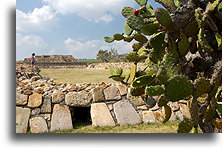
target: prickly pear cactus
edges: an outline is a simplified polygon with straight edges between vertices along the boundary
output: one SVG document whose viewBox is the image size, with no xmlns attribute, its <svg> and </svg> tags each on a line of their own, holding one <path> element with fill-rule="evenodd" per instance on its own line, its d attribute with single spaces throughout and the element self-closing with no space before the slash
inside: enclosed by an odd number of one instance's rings
<svg viewBox="0 0 222 148">
<path fill-rule="evenodd" d="M 191 0 L 187 1 L 181 0 L 155 0 L 164 7 L 154 10 L 151 5 L 147 0 L 134 0 L 142 7 L 138 9 L 130 7 L 123 7 L 122 14 L 126 19 L 124 26 L 125 34 L 116 34 L 111 37 L 104 37 L 105 41 L 109 43 L 121 40 L 128 42 L 135 41 L 132 45 L 132 51 L 125 55 L 129 62 L 133 62 L 131 70 L 129 71 L 110 69 L 111 78 L 124 84 L 130 87 L 132 96 L 141 96 L 145 98 L 150 98 L 153 96 L 160 96 L 156 103 L 158 106 L 163 108 L 165 118 L 164 123 L 169 120 L 171 113 L 171 108 L 167 105 L 169 101 L 173 102 L 187 99 L 190 103 L 191 119 L 186 119 L 178 125 L 178 133 L 198 132 L 200 128 L 204 133 L 221 132 L 221 118 L 222 76 L 222 46 L 221 41 L 222 23 L 222 4 L 221 0 Z M 138 69 L 138 62 L 145 62 L 147 65 Z"/>
</svg>

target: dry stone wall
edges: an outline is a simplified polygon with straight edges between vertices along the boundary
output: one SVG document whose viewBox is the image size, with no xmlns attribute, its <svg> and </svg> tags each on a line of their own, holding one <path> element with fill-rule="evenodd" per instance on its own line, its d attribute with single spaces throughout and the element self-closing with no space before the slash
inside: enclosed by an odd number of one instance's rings
<svg viewBox="0 0 222 148">
<path fill-rule="evenodd" d="M 32 133 L 40 133 L 59 130 L 72 129 L 75 125 L 75 120 L 73 114 L 76 114 L 72 110 L 77 107 L 87 107 L 91 109 L 89 113 L 91 118 L 92 126 L 110 126 L 134 124 L 162 122 L 164 119 L 162 108 L 157 105 L 151 108 L 147 106 L 141 97 L 135 97 L 129 94 L 129 88 L 122 84 L 117 83 L 115 84 L 96 83 L 98 84 L 86 83 L 80 84 L 58 83 L 53 82 L 53 79 L 42 77 L 33 73 L 31 78 L 21 74 L 16 76 L 17 87 L 16 88 L 16 133 L 25 133 L 29 131 Z M 188 102 L 184 101 L 179 102 L 169 102 L 169 106 L 172 108 L 172 115 L 170 121 L 181 120 L 185 117 L 189 118 L 190 114 L 188 106 Z"/>
</svg>

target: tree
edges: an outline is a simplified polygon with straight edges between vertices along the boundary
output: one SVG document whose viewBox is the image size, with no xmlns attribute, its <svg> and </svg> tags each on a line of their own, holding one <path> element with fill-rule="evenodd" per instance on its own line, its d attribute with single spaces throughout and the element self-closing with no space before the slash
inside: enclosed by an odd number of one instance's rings
<svg viewBox="0 0 222 148">
<path fill-rule="evenodd" d="M 116 50 L 113 48 L 112 47 L 110 51 L 106 50 L 99 50 L 99 52 L 97 54 L 97 60 L 100 60 L 104 62 L 112 62 L 110 61 L 114 62 L 118 61 L 118 54 L 117 50 Z"/>
<path fill-rule="evenodd" d="M 109 43 L 122 40 L 130 43 L 134 38 L 137 42 L 132 45 L 133 51 L 127 54 L 125 58 L 134 63 L 130 72 L 121 73 L 117 75 L 117 71 L 122 71 L 122 69 L 110 69 L 110 73 L 116 75 L 110 76 L 115 80 L 131 86 L 131 94 L 137 96 L 144 96 L 148 99 L 151 96 L 160 96 L 157 101 L 158 105 L 165 108 L 165 123 L 171 117 L 171 111 L 167 103 L 170 101 L 188 100 L 190 103 L 191 118 L 183 120 L 178 126 L 178 133 L 185 132 L 198 132 L 198 126 L 204 132 L 208 133 L 217 132 L 221 132 L 222 125 L 221 114 L 221 107 L 222 81 L 222 47 L 221 43 L 222 21 L 222 4 L 221 0 L 156 0 L 165 8 L 158 8 L 154 10 L 147 0 L 135 0 L 142 8 L 136 9 L 129 7 L 122 8 L 122 14 L 126 19 L 124 26 L 125 34 L 114 34 L 113 37 L 104 37 L 105 41 Z M 141 71 L 137 71 L 137 63 L 145 59 L 147 66 Z M 147 36 L 151 36 L 148 40 Z"/>
</svg>

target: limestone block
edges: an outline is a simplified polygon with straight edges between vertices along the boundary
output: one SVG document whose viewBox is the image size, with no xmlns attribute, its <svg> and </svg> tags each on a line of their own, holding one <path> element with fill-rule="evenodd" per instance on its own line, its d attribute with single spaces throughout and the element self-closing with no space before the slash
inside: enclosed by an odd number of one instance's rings
<svg viewBox="0 0 222 148">
<path fill-rule="evenodd" d="M 43 101 L 43 104 L 41 108 L 41 113 L 51 113 L 51 97 L 47 96 L 49 97 L 45 97 Z"/>
<path fill-rule="evenodd" d="M 118 124 L 123 125 L 132 124 L 130 125 L 137 124 L 138 124 L 142 122 L 142 121 L 139 115 L 134 108 L 131 103 L 127 100 L 121 100 L 114 104 L 114 113 L 115 113 Z"/>
<path fill-rule="evenodd" d="M 16 94 L 16 105 L 26 105 L 27 104 L 28 96 L 23 94 L 17 93 Z"/>
<path fill-rule="evenodd" d="M 26 133 L 27 131 L 28 122 L 30 115 L 31 110 L 28 108 L 16 107 L 16 133 Z"/>
<path fill-rule="evenodd" d="M 36 116 L 40 114 L 40 108 L 34 108 L 33 110 L 32 108 L 31 114 L 32 116 Z"/>
<path fill-rule="evenodd" d="M 52 103 L 59 103 L 63 101 L 65 97 L 64 93 L 62 91 L 58 90 L 54 90 L 52 94 Z"/>
<path fill-rule="evenodd" d="M 48 129 L 47 124 L 45 120 L 46 119 L 44 119 L 41 117 L 34 117 L 29 120 L 30 128 L 31 133 L 39 133 L 48 132 Z"/>
<path fill-rule="evenodd" d="M 31 108 L 39 107 L 42 103 L 42 94 L 37 93 L 33 93 L 35 94 L 30 95 L 28 101 L 28 105 L 27 106 Z"/>
<path fill-rule="evenodd" d="M 111 114 L 106 104 L 104 103 L 93 103 L 95 104 L 91 104 L 91 111 L 92 125 L 95 126 L 115 126 L 115 123 Z"/>
<path fill-rule="evenodd" d="M 165 121 L 164 120 L 164 117 L 161 111 L 154 111 L 154 116 L 155 114 L 156 121 L 161 122 Z"/>
<path fill-rule="evenodd" d="M 127 93 L 127 86 L 123 84 L 118 84 L 116 85 L 119 90 L 121 96 L 122 95 L 126 95 Z"/>
<path fill-rule="evenodd" d="M 67 93 L 65 97 L 65 101 L 66 105 L 77 107 L 89 107 L 92 101 L 92 94 L 88 92 L 84 91 L 80 91 L 82 92 L 71 92 Z"/>
<path fill-rule="evenodd" d="M 143 100 L 140 96 L 132 96 L 129 92 L 127 95 L 127 98 L 130 102 L 131 103 L 135 106 L 138 106 L 145 105 L 144 101 Z"/>
<path fill-rule="evenodd" d="M 191 118 L 191 115 L 190 110 L 188 106 L 184 104 L 179 104 L 180 108 L 180 109 L 182 113 L 185 118 Z"/>
<path fill-rule="evenodd" d="M 142 119 L 144 123 L 155 123 L 156 121 L 156 119 L 154 113 L 151 111 L 143 111 L 142 114 Z"/>
<path fill-rule="evenodd" d="M 92 92 L 93 98 L 93 102 L 100 102 L 105 101 L 105 97 L 103 92 L 104 88 L 100 87 L 97 87 L 93 89 Z"/>
<path fill-rule="evenodd" d="M 51 131 L 61 130 L 68 129 L 72 129 L 73 127 L 72 123 L 71 114 L 68 106 L 67 105 L 55 104 L 53 110 L 51 121 Z"/>
<path fill-rule="evenodd" d="M 179 110 L 175 112 L 176 118 L 177 119 L 181 121 L 185 120 L 184 119 L 184 117 L 181 111 L 182 110 Z"/>
<path fill-rule="evenodd" d="M 109 101 L 110 100 L 120 100 L 121 98 L 119 90 L 116 86 L 111 86 L 105 89 L 104 90 L 105 99 Z"/>
</svg>

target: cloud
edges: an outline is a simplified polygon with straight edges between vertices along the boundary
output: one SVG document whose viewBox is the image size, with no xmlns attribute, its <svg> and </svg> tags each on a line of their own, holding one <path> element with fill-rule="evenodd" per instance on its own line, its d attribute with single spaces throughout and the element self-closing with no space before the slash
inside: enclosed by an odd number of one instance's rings
<svg viewBox="0 0 222 148">
<path fill-rule="evenodd" d="M 56 19 L 56 15 L 54 11 L 51 7 L 47 5 L 44 5 L 40 8 L 36 8 L 31 12 L 26 13 L 20 10 L 16 9 L 16 31 L 27 31 L 32 32 L 43 31 L 48 30 L 54 23 L 55 25 Z"/>
<path fill-rule="evenodd" d="M 96 22 L 96 23 L 101 21 L 108 22 L 112 21 L 115 18 L 112 16 L 119 14 L 121 11 L 122 7 L 127 6 L 134 6 L 132 5 L 136 3 L 135 2 L 126 0 L 43 0 L 44 3 L 55 9 L 55 11 L 59 13 L 64 15 L 71 14 L 77 14 L 87 20 L 90 21 Z"/>
<path fill-rule="evenodd" d="M 92 59 L 96 58 L 96 56 L 98 52 L 100 49 L 105 50 L 109 50 L 112 48 L 117 49 L 117 50 L 119 54 L 123 54 L 131 51 L 132 49 L 131 47 L 132 43 L 127 43 L 123 41 L 118 41 L 111 43 L 110 44 L 105 42 L 102 40 L 97 40 L 81 41 L 70 38 L 69 38 L 64 41 L 65 46 L 69 53 L 70 54 L 71 54 L 76 58 L 85 58 Z"/>
<path fill-rule="evenodd" d="M 16 59 L 21 59 L 25 57 L 29 57 L 31 54 L 31 53 L 35 52 L 37 53 L 41 52 L 42 49 L 44 52 L 44 48 L 46 48 L 48 46 L 46 42 L 39 36 L 32 34 L 27 35 L 23 35 L 19 33 L 16 33 Z"/>
</svg>

